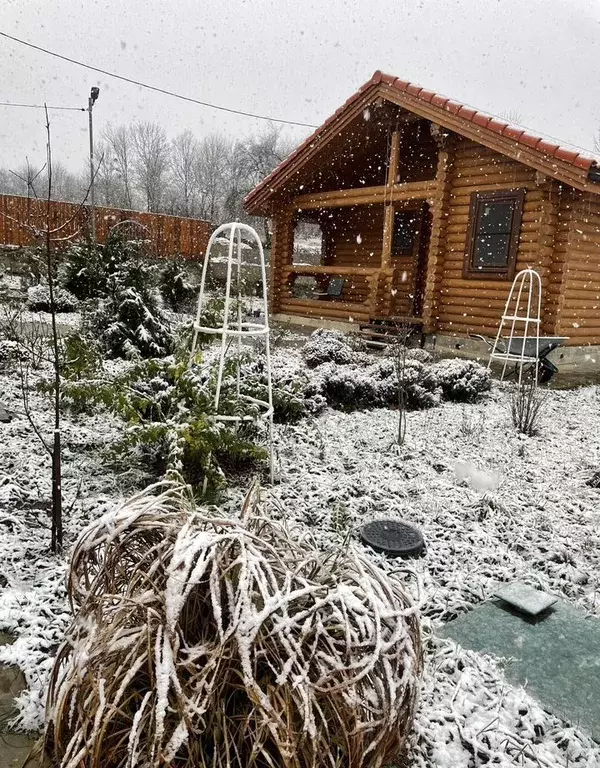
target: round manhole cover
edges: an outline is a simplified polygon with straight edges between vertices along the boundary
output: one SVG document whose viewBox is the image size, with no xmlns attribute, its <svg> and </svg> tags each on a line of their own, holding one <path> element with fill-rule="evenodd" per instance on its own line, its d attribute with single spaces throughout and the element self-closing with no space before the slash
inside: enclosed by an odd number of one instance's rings
<svg viewBox="0 0 600 768">
<path fill-rule="evenodd" d="M 383 552 L 395 556 L 415 556 L 420 554 L 424 547 L 424 539 L 419 530 L 411 525 L 395 520 L 377 520 L 363 526 L 361 534 L 362 540 L 377 551 Z"/>
</svg>

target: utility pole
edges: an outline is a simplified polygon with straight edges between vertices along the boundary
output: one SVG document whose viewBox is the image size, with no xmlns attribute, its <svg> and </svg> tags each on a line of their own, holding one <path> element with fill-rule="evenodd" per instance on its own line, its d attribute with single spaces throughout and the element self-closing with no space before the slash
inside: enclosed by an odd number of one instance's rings
<svg viewBox="0 0 600 768">
<path fill-rule="evenodd" d="M 99 95 L 99 87 L 92 87 L 88 101 L 89 129 L 90 174 L 90 182 L 91 234 L 92 242 L 95 246 L 97 242 L 96 229 L 95 206 L 95 179 L 94 156 L 93 127 L 93 106 Z"/>
</svg>

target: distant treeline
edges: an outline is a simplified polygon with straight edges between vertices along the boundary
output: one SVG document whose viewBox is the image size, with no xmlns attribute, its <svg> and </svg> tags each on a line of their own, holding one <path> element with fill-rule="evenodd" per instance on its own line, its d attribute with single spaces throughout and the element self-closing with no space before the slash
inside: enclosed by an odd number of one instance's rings
<svg viewBox="0 0 600 768">
<path fill-rule="evenodd" d="M 96 162 L 99 166 L 95 188 L 97 205 L 206 219 L 215 224 L 243 217 L 242 204 L 244 196 L 290 152 L 293 146 L 282 138 L 280 129 L 271 125 L 261 133 L 237 141 L 218 133 L 197 139 L 189 129 L 170 139 L 158 123 L 140 122 L 131 125 L 107 126 L 96 145 Z M 20 161 L 12 168 L 0 168 L 0 194 L 42 197 L 46 194 L 46 175 L 43 165 Z M 54 160 L 52 184 L 54 200 L 80 202 L 88 190 L 90 180 L 89 167 L 83 167 L 80 173 L 72 173 Z M 60 154 L 60 147 L 53 147 L 55 156 Z"/>
</svg>

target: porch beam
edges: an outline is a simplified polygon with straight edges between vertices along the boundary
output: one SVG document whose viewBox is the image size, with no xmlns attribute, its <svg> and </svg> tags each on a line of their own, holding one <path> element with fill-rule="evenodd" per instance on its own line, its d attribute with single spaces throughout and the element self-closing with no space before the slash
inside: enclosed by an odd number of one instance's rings
<svg viewBox="0 0 600 768">
<path fill-rule="evenodd" d="M 344 267 L 313 265 L 294 265 L 282 268 L 282 274 L 309 275 L 307 276 L 318 275 L 349 276 L 364 276 L 369 277 L 379 272 L 379 268 L 357 267 Z"/>
<path fill-rule="evenodd" d="M 290 210 L 294 211 L 311 210 L 374 204 L 383 204 L 388 201 L 395 202 L 407 202 L 413 200 L 426 200 L 434 195 L 436 188 L 436 181 L 407 182 L 390 185 L 335 190 L 318 193 L 312 193 L 296 197 L 290 205 Z"/>
</svg>

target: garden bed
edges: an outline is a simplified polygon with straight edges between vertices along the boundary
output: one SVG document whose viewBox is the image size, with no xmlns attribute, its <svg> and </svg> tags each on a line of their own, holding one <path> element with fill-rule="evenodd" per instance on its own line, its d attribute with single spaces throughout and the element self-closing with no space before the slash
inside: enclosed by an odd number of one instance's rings
<svg viewBox="0 0 600 768">
<path fill-rule="evenodd" d="M 407 440 L 401 448 L 394 444 L 398 413 L 385 407 L 349 413 L 329 408 L 296 424 L 275 425 L 278 482 L 270 493 L 278 503 L 273 513 L 293 518 L 312 530 L 322 543 L 339 545 L 363 523 L 383 515 L 416 524 L 425 535 L 426 553 L 409 564 L 419 577 L 427 663 L 408 765 L 418 768 L 470 768 L 478 765 L 595 766 L 599 748 L 585 735 L 543 712 L 527 693 L 508 685 L 498 664 L 434 636 L 436 628 L 489 597 L 498 583 L 518 578 L 541 587 L 600 617 L 598 574 L 600 570 L 600 491 L 587 483 L 598 467 L 600 404 L 596 387 L 549 393 L 538 437 L 525 438 L 515 431 L 510 420 L 510 392 L 497 383 L 482 401 L 466 404 L 442 401 L 439 406 L 407 413 Z M 20 699 L 20 728 L 39 729 L 43 718 L 43 696 L 52 658 L 70 620 L 64 592 L 65 560 L 51 556 L 47 501 L 50 495 L 49 458 L 44 455 L 23 412 L 17 374 L 0 374 L 1 405 L 17 413 L 12 422 L 0 425 L 0 572 L 8 582 L 0 590 L 0 630 L 14 632 L 16 643 L 0 648 L 0 663 L 16 663 L 25 673 L 30 690 Z M 140 479 L 134 472 L 115 474 L 106 463 L 102 448 L 115 442 L 122 428 L 115 418 L 105 413 L 64 418 L 64 475 L 66 555 L 81 528 L 129 493 Z M 275 370 L 297 371 L 305 366 L 299 351 L 285 348 L 274 352 Z M 48 423 L 48 398 L 34 392 L 30 403 L 40 422 Z M 224 504 L 235 510 L 247 486 L 243 483 L 230 487 Z M 407 565 L 368 550 L 374 560 L 391 569 Z"/>
</svg>

